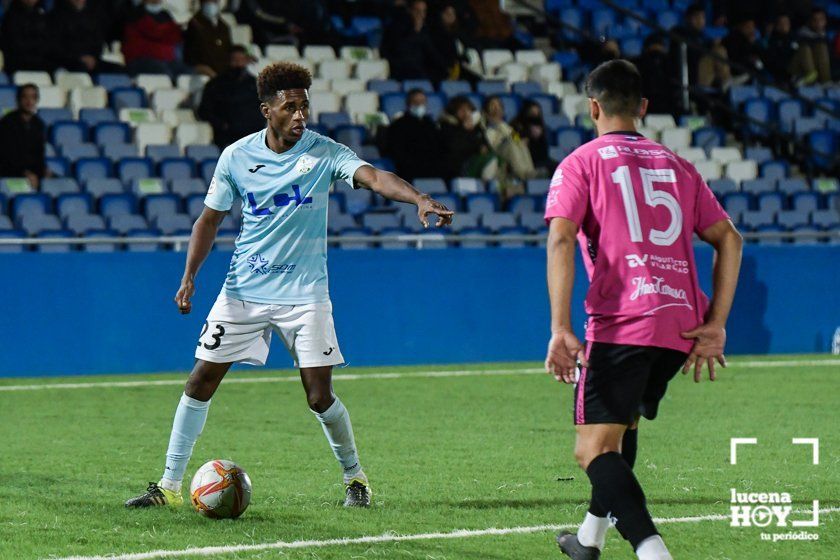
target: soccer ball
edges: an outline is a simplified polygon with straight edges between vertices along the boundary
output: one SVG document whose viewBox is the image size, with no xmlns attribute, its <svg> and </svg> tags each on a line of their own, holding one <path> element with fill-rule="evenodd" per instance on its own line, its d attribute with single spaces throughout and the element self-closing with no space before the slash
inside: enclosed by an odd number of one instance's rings
<svg viewBox="0 0 840 560">
<path fill-rule="evenodd" d="M 191 501 L 196 511 L 205 516 L 216 519 L 231 518 L 237 518 L 246 510 L 250 502 L 252 485 L 248 474 L 241 468 L 231 461 L 225 460 L 212 460 L 201 466 L 193 477 L 190 488 Z"/>
</svg>

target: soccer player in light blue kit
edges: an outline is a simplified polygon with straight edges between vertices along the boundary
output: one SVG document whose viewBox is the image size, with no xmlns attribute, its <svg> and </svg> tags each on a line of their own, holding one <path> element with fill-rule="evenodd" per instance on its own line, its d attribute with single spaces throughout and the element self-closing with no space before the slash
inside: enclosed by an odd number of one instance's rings
<svg viewBox="0 0 840 560">
<path fill-rule="evenodd" d="M 184 275 L 175 300 L 181 313 L 190 313 L 196 275 L 211 249 L 220 223 L 237 197 L 243 201 L 243 222 L 224 286 L 207 318 L 196 347 L 196 361 L 175 414 L 162 479 L 150 485 L 145 493 L 127 501 L 126 507 L 178 506 L 182 504 L 181 483 L 195 443 L 205 424 L 212 395 L 233 363 L 266 364 L 272 331 L 279 335 L 299 368 L 308 403 L 319 422 L 343 471 L 346 493 L 344 506 L 370 506 L 371 496 L 368 480 L 360 465 L 348 412 L 331 387 L 332 367 L 344 363 L 335 333 L 327 279 L 327 213 L 329 188 L 339 178 L 352 182 L 352 187 L 369 189 L 391 200 L 416 204 L 420 221 L 427 227 L 430 213 L 438 216 L 437 227 L 450 223 L 454 213 L 395 175 L 378 169 L 360 159 L 347 147 L 307 129 L 311 75 L 303 66 L 278 62 L 264 69 L 257 78 L 260 109 L 267 121 L 267 127 L 228 146 L 221 155 L 207 193 L 204 210 L 192 229 Z"/>
</svg>

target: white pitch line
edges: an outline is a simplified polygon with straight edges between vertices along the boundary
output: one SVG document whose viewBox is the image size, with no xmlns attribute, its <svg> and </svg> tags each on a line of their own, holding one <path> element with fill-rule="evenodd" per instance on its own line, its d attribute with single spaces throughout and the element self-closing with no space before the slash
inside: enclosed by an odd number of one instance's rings
<svg viewBox="0 0 840 560">
<path fill-rule="evenodd" d="M 335 374 L 332 379 L 348 381 L 374 379 L 435 378 L 510 375 L 523 375 L 544 373 L 544 368 L 516 368 L 514 369 L 477 370 L 454 370 L 403 372 L 390 372 L 363 374 Z M 180 379 L 123 381 L 83 382 L 71 383 L 52 383 L 21 385 L 0 385 L 0 392 L 27 391 L 53 389 L 122 388 L 160 386 L 183 386 L 184 378 Z M 834 359 L 824 360 L 793 360 L 729 362 L 729 369 L 752 368 L 794 367 L 805 366 L 817 367 L 840 366 L 840 360 Z M 250 377 L 238 377 L 234 375 L 225 379 L 225 385 L 238 384 L 292 382 L 299 382 L 299 376 Z"/>
<path fill-rule="evenodd" d="M 279 541 L 271 543 L 198 547 L 175 550 L 159 550 L 147 552 L 100 556 L 76 556 L 59 558 L 50 560 L 149 560 L 188 556 L 209 556 L 245 552 L 285 549 L 319 548 L 324 547 L 429 540 L 457 539 L 476 537 L 535 533 L 575 528 L 579 524 L 551 524 L 547 525 L 527 526 L 504 528 L 492 528 L 476 530 L 456 530 L 448 532 L 441 532 L 403 535 L 388 534 L 320 540 Z M 718 514 L 700 516 L 661 518 L 654 518 L 654 522 L 658 524 L 693 523 L 729 520 L 731 516 Z M 820 514 L 835 512 L 840 512 L 840 507 L 831 507 L 819 510 Z M 803 510 L 796 513 L 811 513 Z"/>
</svg>

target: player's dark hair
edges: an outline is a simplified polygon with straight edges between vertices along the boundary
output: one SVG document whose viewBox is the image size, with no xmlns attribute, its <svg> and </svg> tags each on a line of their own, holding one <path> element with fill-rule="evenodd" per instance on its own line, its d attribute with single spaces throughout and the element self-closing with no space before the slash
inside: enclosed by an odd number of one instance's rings
<svg viewBox="0 0 840 560">
<path fill-rule="evenodd" d="M 268 66 L 261 71 L 257 79 L 257 84 L 258 96 L 261 102 L 268 102 L 280 91 L 292 89 L 304 89 L 308 90 L 311 86 L 312 80 L 312 75 L 308 69 L 298 64 L 287 62 L 277 62 Z"/>
<path fill-rule="evenodd" d="M 25 90 L 30 89 L 35 90 L 36 94 L 39 94 L 39 88 L 36 84 L 32 83 L 27 83 L 20 86 L 17 90 L 16 94 L 16 98 L 17 102 L 20 102 L 23 96 Z"/>
<path fill-rule="evenodd" d="M 591 72 L 586 81 L 585 89 L 588 97 L 597 100 L 605 114 L 609 116 L 615 116 L 638 117 L 642 99 L 642 80 L 639 72 L 635 65 L 625 59 L 617 59 L 602 63 Z"/>
</svg>

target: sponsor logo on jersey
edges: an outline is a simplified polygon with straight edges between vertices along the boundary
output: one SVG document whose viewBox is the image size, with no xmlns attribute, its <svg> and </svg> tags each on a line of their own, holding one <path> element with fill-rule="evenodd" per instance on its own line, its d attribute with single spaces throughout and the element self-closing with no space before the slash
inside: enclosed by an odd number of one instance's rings
<svg viewBox="0 0 840 560">
<path fill-rule="evenodd" d="M 251 173 L 255 173 L 261 169 L 262 168 L 266 167 L 267 166 L 263 164 L 259 164 L 252 168 L 251 168 L 247 170 Z"/>
<path fill-rule="evenodd" d="M 629 268 L 634 268 L 645 265 L 648 259 L 648 255 L 646 254 L 642 257 L 635 254 L 625 255 L 625 258 L 628 262 Z"/>
<path fill-rule="evenodd" d="M 216 189 L 216 181 L 215 177 L 213 177 L 210 182 L 207 194 L 209 195 L 214 193 Z"/>
<path fill-rule="evenodd" d="M 663 256 L 652 254 L 637 255 L 637 254 L 624 255 L 630 268 L 642 267 L 653 268 L 684 274 L 689 273 L 689 264 L 687 260 L 680 259 L 668 256 Z"/>
<path fill-rule="evenodd" d="M 687 294 L 685 290 L 680 288 L 675 288 L 665 283 L 665 279 L 661 277 L 653 277 L 649 279 L 642 276 L 632 278 L 631 282 L 635 290 L 630 296 L 630 300 L 634 301 L 641 297 L 657 294 L 666 296 L 679 301 L 683 302 L 686 307 L 693 308 L 688 302 Z"/>
<path fill-rule="evenodd" d="M 598 148 L 598 152 L 603 160 L 610 159 L 619 157 L 618 151 L 617 151 L 615 146 L 610 145 Z"/>
<path fill-rule="evenodd" d="M 292 194 L 284 193 L 280 193 L 273 195 L 272 200 L 275 207 L 285 207 L 294 202 L 296 207 L 303 205 L 312 204 L 313 200 L 312 196 L 303 197 L 300 190 L 300 186 L 296 184 L 292 186 Z M 258 208 L 256 199 L 253 193 L 247 192 L 246 196 L 254 216 L 259 216 L 269 215 L 273 212 L 268 208 Z"/>
<path fill-rule="evenodd" d="M 296 267 L 296 264 L 288 264 L 270 265 L 268 260 L 261 254 L 257 253 L 248 258 L 248 264 L 251 273 L 259 275 L 275 274 L 292 273 Z"/>
</svg>

